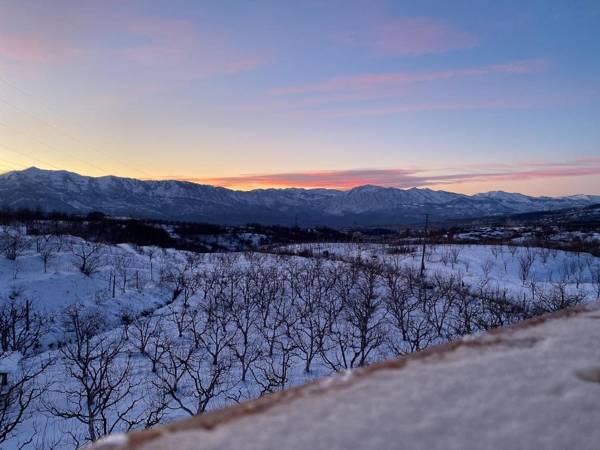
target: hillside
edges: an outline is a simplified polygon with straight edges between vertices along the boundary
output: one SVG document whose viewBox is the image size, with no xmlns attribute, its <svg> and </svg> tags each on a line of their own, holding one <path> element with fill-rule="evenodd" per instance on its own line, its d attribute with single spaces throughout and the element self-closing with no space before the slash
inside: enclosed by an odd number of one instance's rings
<svg viewBox="0 0 600 450">
<path fill-rule="evenodd" d="M 536 197 L 500 192 L 478 194 L 471 196 L 449 192 L 426 189 L 401 189 L 372 186 L 360 186 L 347 191 L 327 189 L 264 189 L 249 191 L 236 191 L 224 188 L 174 180 L 148 181 L 110 176 L 94 178 L 63 171 L 51 171 L 31 168 L 0 175 L 0 207 L 15 209 L 24 208 L 71 213 L 84 213 L 99 211 L 115 216 L 232 224 L 256 223 L 344 226 L 394 224 L 421 224 L 425 213 L 430 214 L 432 220 L 461 219 L 588 206 L 600 202 L 600 196 Z"/>
<path fill-rule="evenodd" d="M 290 245 L 271 249 L 269 253 L 237 252 L 203 254 L 127 244 L 101 244 L 66 235 L 26 235 L 22 226 L 1 228 L 0 285 L 0 351 L 21 352 L 24 374 L 41 370 L 24 391 L 38 393 L 14 430 L 0 438 L 1 448 L 13 449 L 33 439 L 25 448 L 72 449 L 110 433 L 148 428 L 287 389 L 338 372 L 344 372 L 462 338 L 462 336 L 512 324 L 548 312 L 595 301 L 600 293 L 600 260 L 592 255 L 542 248 L 493 245 L 428 245 L 425 274 L 419 277 L 420 258 L 416 246 L 344 243 Z M 88 379 L 105 387 L 88 390 Z M 18 401 L 3 404 L 13 413 Z M 5 421 L 11 414 L 0 416 L 0 432 Z M 91 411 L 80 405 L 94 405 Z"/>
</svg>

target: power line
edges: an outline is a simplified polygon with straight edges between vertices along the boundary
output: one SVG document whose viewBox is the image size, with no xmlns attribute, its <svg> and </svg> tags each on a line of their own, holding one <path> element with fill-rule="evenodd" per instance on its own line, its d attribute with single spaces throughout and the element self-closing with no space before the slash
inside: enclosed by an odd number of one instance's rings
<svg viewBox="0 0 600 450">
<path fill-rule="evenodd" d="M 0 97 L 0 101 L 22 113 L 26 114 L 50 128 L 52 128 L 64 136 L 65 136 L 104 157 L 106 156 L 103 151 L 87 144 L 77 137 L 69 133 L 60 127 L 37 115 L 27 111 L 20 107 Z M 38 97 L 12 84 L 5 79 L 0 77 L 1 82 L 23 94 L 37 99 Z M 150 178 L 154 178 L 151 174 L 139 168 L 133 168 L 128 164 L 124 164 L 128 169 L 136 171 Z"/>
<path fill-rule="evenodd" d="M 4 161 L 5 164 L 9 164 L 9 166 L 4 165 L 6 166 L 4 167 L 14 168 L 16 169 L 25 167 L 25 165 L 8 160 L 4 159 L 5 158 L 0 158 L 0 161 Z"/>
<path fill-rule="evenodd" d="M 61 168 L 53 164 L 43 160 L 31 155 L 18 150 L 12 149 L 14 148 L 9 147 L 4 144 L 0 143 L 0 147 L 1 146 L 7 150 L 25 157 L 51 167 L 56 169 L 61 170 Z"/>
<path fill-rule="evenodd" d="M 62 149 L 60 149 L 37 138 L 30 136 L 23 132 L 1 121 L 0 122 L 0 126 L 4 126 L 4 127 L 12 130 L 12 131 L 25 136 L 28 138 L 32 139 L 54 151 L 60 153 Z M 72 159 L 76 160 L 88 166 L 107 174 L 110 174 L 110 172 L 103 168 L 96 165 L 85 160 L 72 155 L 67 155 Z M 62 151 L 64 153 L 65 153 L 63 149 Z"/>
</svg>

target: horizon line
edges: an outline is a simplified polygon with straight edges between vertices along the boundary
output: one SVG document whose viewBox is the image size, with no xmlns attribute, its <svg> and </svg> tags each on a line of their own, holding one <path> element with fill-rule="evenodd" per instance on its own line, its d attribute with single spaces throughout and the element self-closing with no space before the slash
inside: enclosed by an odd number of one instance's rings
<svg viewBox="0 0 600 450">
<path fill-rule="evenodd" d="M 442 182 L 427 184 L 399 186 L 380 184 L 369 182 L 362 184 L 354 184 L 345 188 L 341 187 L 325 186 L 269 185 L 255 187 L 241 188 L 207 182 L 211 180 L 228 179 L 241 179 L 245 176 L 234 177 L 212 178 L 165 176 L 161 178 L 143 178 L 111 174 L 101 175 L 90 175 L 67 169 L 47 169 L 32 165 L 22 169 L 12 169 L 0 173 L 0 177 L 12 173 L 19 173 L 34 170 L 57 173 L 63 172 L 89 178 L 96 179 L 112 177 L 147 182 L 181 182 L 193 184 L 199 186 L 205 186 L 237 192 L 248 192 L 270 190 L 301 190 L 305 191 L 324 190 L 340 192 L 348 192 L 358 188 L 373 187 L 384 189 L 392 189 L 404 191 L 413 190 L 427 190 L 435 192 L 444 192 L 471 197 L 480 194 L 497 193 L 515 194 L 540 198 L 546 197 L 551 198 L 571 197 L 588 195 L 597 197 L 600 193 L 581 193 L 562 195 L 534 195 L 516 191 L 508 191 L 500 189 L 483 190 L 471 194 L 445 189 L 436 189 L 429 187 L 438 184 L 447 184 Z M 350 170 L 322 171 L 306 172 L 312 175 L 320 174 L 359 173 L 365 171 L 396 173 L 402 169 L 352 169 Z M 457 178 L 464 176 L 472 178 L 484 176 L 513 177 L 517 176 L 512 172 L 495 174 L 485 173 L 461 175 L 438 176 L 442 179 Z M 549 176 L 569 176 L 573 174 L 551 175 Z M 253 177 L 269 177 L 269 175 L 256 175 Z M 456 181 L 457 185 L 465 181 Z M 408 169 L 402 172 L 413 172 Z M 521 172 L 517 175 L 521 177 Z M 600 158 L 591 158 L 595 160 Z"/>
</svg>

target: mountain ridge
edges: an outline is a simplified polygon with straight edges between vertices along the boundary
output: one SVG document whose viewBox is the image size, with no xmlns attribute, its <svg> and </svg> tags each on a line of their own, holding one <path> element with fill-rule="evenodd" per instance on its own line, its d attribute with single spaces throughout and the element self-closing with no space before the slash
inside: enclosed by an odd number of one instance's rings
<svg viewBox="0 0 600 450">
<path fill-rule="evenodd" d="M 110 175 L 98 177 L 91 177 L 64 170 L 48 170 L 33 167 L 19 171 L 13 171 L 0 175 L 0 206 L 13 209 L 24 208 L 73 213 L 86 213 L 97 210 L 111 215 L 139 218 L 196 221 L 230 224 L 240 224 L 252 222 L 288 225 L 292 224 L 342 226 L 355 225 L 404 224 L 419 223 L 426 212 L 438 220 L 476 217 L 549 210 L 600 203 L 600 196 L 583 194 L 563 197 L 535 197 L 522 194 L 493 191 L 469 195 L 425 188 L 403 189 L 370 185 L 358 186 L 346 191 L 321 188 L 272 188 L 243 191 L 179 180 L 143 180 Z"/>
</svg>

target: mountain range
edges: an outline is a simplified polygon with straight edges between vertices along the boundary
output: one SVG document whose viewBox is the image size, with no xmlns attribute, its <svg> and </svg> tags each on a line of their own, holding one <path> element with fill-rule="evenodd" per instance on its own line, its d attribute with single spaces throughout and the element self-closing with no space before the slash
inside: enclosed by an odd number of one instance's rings
<svg viewBox="0 0 600 450">
<path fill-rule="evenodd" d="M 534 197 L 521 194 L 497 191 L 470 195 L 420 188 L 403 189 L 365 185 L 345 191 L 330 189 L 259 189 L 248 191 L 238 191 L 225 188 L 174 180 L 151 181 L 112 176 L 94 177 L 83 176 L 72 172 L 44 170 L 33 167 L 20 171 L 13 171 L 0 175 L 0 207 L 14 209 L 24 208 L 85 214 L 94 211 L 100 211 L 112 216 L 185 221 L 197 221 L 225 224 L 255 223 L 310 226 L 319 225 L 337 226 L 406 225 L 421 223 L 426 212 L 434 220 L 443 221 L 579 207 L 600 203 L 600 195 L 579 195 L 563 197 Z"/>
</svg>

